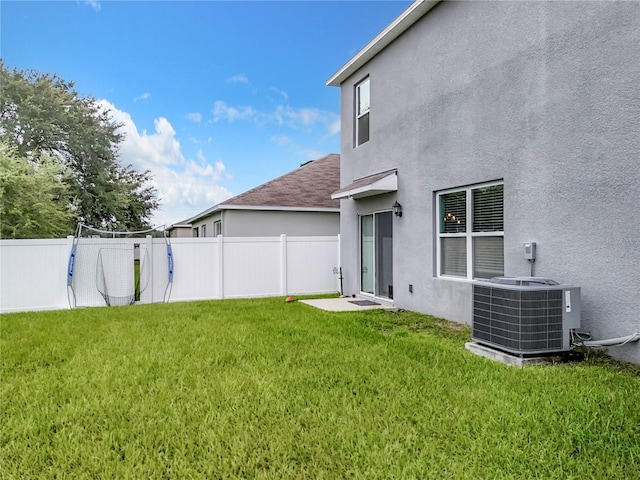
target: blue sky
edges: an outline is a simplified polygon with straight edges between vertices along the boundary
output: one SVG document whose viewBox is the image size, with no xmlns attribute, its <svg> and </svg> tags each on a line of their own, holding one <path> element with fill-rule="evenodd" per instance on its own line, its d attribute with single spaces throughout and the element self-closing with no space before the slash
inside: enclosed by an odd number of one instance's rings
<svg viewBox="0 0 640 480">
<path fill-rule="evenodd" d="M 206 1 L 184 2 L 158 1 L 50 1 L 40 2 L 3 0 L 0 5 L 1 25 L 0 51 L 7 67 L 53 73 L 73 82 L 81 96 L 91 96 L 111 111 L 115 119 L 124 124 L 126 139 L 121 146 L 120 160 L 141 170 L 151 169 L 162 205 L 151 221 L 156 225 L 175 223 L 298 167 L 301 163 L 331 153 L 339 153 L 339 89 L 326 86 L 324 81 L 352 57 L 412 2 L 408 1 Z"/>
</svg>

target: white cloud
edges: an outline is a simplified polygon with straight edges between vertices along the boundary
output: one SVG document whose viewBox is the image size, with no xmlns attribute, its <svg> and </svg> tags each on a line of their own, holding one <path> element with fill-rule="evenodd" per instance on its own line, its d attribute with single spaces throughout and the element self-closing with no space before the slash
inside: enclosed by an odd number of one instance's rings
<svg viewBox="0 0 640 480">
<path fill-rule="evenodd" d="M 234 107 L 228 106 L 224 101 L 216 101 L 212 110 L 215 122 L 221 119 L 225 119 L 231 122 L 238 120 L 251 120 L 257 118 L 258 112 L 251 107 Z"/>
<path fill-rule="evenodd" d="M 270 122 L 280 126 L 286 126 L 293 129 L 298 130 L 310 131 L 319 126 L 325 129 L 327 133 L 322 137 L 325 139 L 339 134 L 340 130 L 340 118 L 338 114 L 328 111 L 315 108 L 304 107 L 295 109 L 287 105 L 281 105 L 268 115 Z"/>
<path fill-rule="evenodd" d="M 291 137 L 285 135 L 281 135 L 279 136 L 272 136 L 270 140 L 279 146 L 284 146 L 292 144 L 293 141 Z"/>
<path fill-rule="evenodd" d="M 209 164 L 202 165 L 192 160 L 187 163 L 186 167 L 186 171 L 192 174 L 199 176 L 206 177 L 210 177 L 214 181 L 219 180 L 221 171 L 217 168 Z"/>
<path fill-rule="evenodd" d="M 270 90 L 273 91 L 283 97 L 283 98 L 285 102 L 288 101 L 289 97 L 287 93 L 275 87 L 271 87 Z"/>
<path fill-rule="evenodd" d="M 99 11 L 101 8 L 100 2 L 97 0 L 85 0 L 83 3 L 92 7 L 95 11 Z"/>
<path fill-rule="evenodd" d="M 112 118 L 123 125 L 120 131 L 126 135 L 120 145 L 119 154 L 120 161 L 125 165 L 130 164 L 139 171 L 149 170 L 153 177 L 151 182 L 157 191 L 161 206 L 151 219 L 154 225 L 172 224 L 190 217 L 230 197 L 231 193 L 225 187 L 218 184 L 223 178 L 226 169 L 221 159 L 211 164 L 200 149 L 197 153 L 196 160 L 185 159 L 179 142 L 176 138 L 176 133 L 169 121 L 163 117 L 155 119 L 154 124 L 155 131 L 149 134 L 145 129 L 140 133 L 129 113 L 119 110 L 112 104 L 104 99 L 97 102 L 102 108 L 110 110 Z"/>
<path fill-rule="evenodd" d="M 163 169 L 156 174 L 154 180 L 162 186 L 162 191 L 158 193 L 161 197 L 161 206 L 154 216 L 152 223 L 156 225 L 170 225 L 189 218 L 232 196 L 231 192 L 223 186 L 216 184 L 212 178 L 218 178 L 218 170 L 214 168 L 204 170 L 204 174 L 201 174 L 202 167 L 190 162 L 184 171 L 175 171 L 168 169 Z"/>
<path fill-rule="evenodd" d="M 341 130 L 341 126 L 340 119 L 338 115 L 336 115 L 336 118 L 329 124 L 328 131 L 328 136 L 330 137 L 339 134 Z"/>
<path fill-rule="evenodd" d="M 250 83 L 248 77 L 244 74 L 237 74 L 227 79 L 228 84 L 229 83 L 233 83 L 248 84 Z"/>
<path fill-rule="evenodd" d="M 313 108 L 306 108 L 294 109 L 289 106 L 278 106 L 272 116 L 278 124 L 286 124 L 294 128 L 307 127 L 313 125 L 323 118 L 326 112 Z"/>
<path fill-rule="evenodd" d="M 188 113 L 186 116 L 187 119 L 195 123 L 200 123 L 202 119 L 202 114 L 200 113 L 194 112 L 192 113 Z"/>
<path fill-rule="evenodd" d="M 212 143 L 214 139 L 210 136 L 205 139 L 198 138 L 194 137 L 190 137 L 189 142 L 195 145 L 207 145 Z"/>
<path fill-rule="evenodd" d="M 324 126 L 327 132 L 325 138 L 333 136 L 340 132 L 340 118 L 336 113 L 315 108 L 304 107 L 295 109 L 288 105 L 278 105 L 272 112 L 265 112 L 259 111 L 249 106 L 243 106 L 239 107 L 227 105 L 225 101 L 217 100 L 212 110 L 214 122 L 225 120 L 232 122 L 239 120 L 251 121 L 260 124 L 270 124 L 280 126 L 286 126 L 293 129 L 309 131 L 318 125 Z"/>
<path fill-rule="evenodd" d="M 145 92 L 145 93 L 139 96 L 134 98 L 133 101 L 136 102 L 146 100 L 151 97 L 151 94 L 149 92 Z"/>
</svg>

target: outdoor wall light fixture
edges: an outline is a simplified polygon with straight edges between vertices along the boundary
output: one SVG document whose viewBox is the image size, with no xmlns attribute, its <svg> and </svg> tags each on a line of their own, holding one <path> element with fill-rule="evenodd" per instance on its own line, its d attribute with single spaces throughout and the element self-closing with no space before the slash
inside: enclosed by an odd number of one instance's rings
<svg viewBox="0 0 640 480">
<path fill-rule="evenodd" d="M 393 212 L 396 217 L 401 217 L 402 215 L 402 208 L 401 204 L 399 204 L 397 200 L 396 200 L 392 207 Z"/>
</svg>

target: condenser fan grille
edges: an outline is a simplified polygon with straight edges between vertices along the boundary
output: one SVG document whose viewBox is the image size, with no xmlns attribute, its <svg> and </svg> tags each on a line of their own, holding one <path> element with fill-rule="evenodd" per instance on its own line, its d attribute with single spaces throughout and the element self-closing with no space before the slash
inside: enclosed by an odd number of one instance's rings
<svg viewBox="0 0 640 480">
<path fill-rule="evenodd" d="M 474 285 L 472 338 L 476 340 L 512 352 L 520 354 L 559 351 L 563 349 L 563 293 L 561 289 L 527 290 L 508 289 L 490 286 Z"/>
</svg>

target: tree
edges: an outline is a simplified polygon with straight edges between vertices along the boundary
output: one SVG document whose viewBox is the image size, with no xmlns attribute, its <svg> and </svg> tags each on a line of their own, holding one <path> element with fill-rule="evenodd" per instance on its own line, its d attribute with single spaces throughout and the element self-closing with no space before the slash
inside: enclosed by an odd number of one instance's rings
<svg viewBox="0 0 640 480">
<path fill-rule="evenodd" d="M 68 208 L 70 197 L 68 185 L 64 181 L 64 172 L 59 163 L 45 154 L 34 163 L 19 157 L 17 149 L 5 142 L 0 142 L 0 238 L 40 238 L 64 236 L 73 232 L 73 212 Z"/>
<path fill-rule="evenodd" d="M 57 162 L 69 173 L 63 177 L 71 195 L 69 207 L 77 221 L 99 228 L 126 230 L 146 228 L 151 214 L 158 206 L 155 189 L 149 183 L 151 176 L 150 171 L 136 172 L 131 165 L 124 166 L 119 163 L 117 156 L 119 143 L 123 140 L 123 135 L 117 131 L 122 126 L 111 119 L 110 112 L 101 108 L 93 98 L 80 96 L 74 89 L 74 82 L 68 82 L 56 75 L 42 74 L 35 71 L 9 71 L 0 60 L 0 139 L 14 146 L 18 157 L 35 165 L 44 154 Z"/>
</svg>

